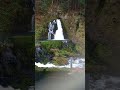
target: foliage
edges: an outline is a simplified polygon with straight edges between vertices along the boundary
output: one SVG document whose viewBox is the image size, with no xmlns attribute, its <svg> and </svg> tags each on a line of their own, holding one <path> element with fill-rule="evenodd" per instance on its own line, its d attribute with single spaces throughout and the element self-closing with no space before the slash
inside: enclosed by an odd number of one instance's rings
<svg viewBox="0 0 120 90">
<path fill-rule="evenodd" d="M 49 0 L 49 1 L 48 0 L 40 0 L 40 3 L 39 4 L 36 2 L 38 5 L 37 5 L 37 12 L 39 12 L 40 11 L 41 14 L 46 14 L 50 7 L 51 8 L 51 5 L 55 6 L 54 5 L 58 5 L 62 11 L 62 12 L 66 12 L 72 8 L 70 8 L 71 7 L 71 5 L 74 5 L 72 4 L 73 2 L 74 1 L 74 4 L 77 5 L 79 4 L 80 7 L 81 5 L 84 6 L 85 3 L 85 0 L 58 0 L 57 2 L 56 0 Z M 56 4 L 56 3 L 58 3 Z M 53 3 L 54 2 L 54 3 Z M 73 6 L 72 7 L 73 7 Z"/>
<path fill-rule="evenodd" d="M 81 56 L 85 56 L 85 48 L 82 47 L 78 44 L 77 43 L 75 47 L 77 51 Z"/>
<path fill-rule="evenodd" d="M 68 57 L 68 56 L 72 56 L 71 53 L 73 52 L 70 52 L 64 49 L 58 51 L 58 55 L 56 56 Z"/>
<path fill-rule="evenodd" d="M 67 12 L 69 9 L 70 5 L 68 4 L 70 4 L 70 0 L 61 0 L 60 6 L 62 7 L 63 12 Z"/>
<path fill-rule="evenodd" d="M 42 47 L 48 50 L 56 48 L 61 49 L 62 47 L 62 43 L 63 45 L 62 41 L 56 41 L 52 40 L 54 41 L 50 40 L 52 41 L 42 41 L 41 44 Z"/>
<path fill-rule="evenodd" d="M 80 4 L 84 4 L 83 5 L 85 4 L 85 0 L 78 0 Z"/>
<path fill-rule="evenodd" d="M 43 27 L 38 25 L 34 26 L 36 27 L 35 30 L 35 38 L 36 42 L 40 40 L 45 38 L 46 37 L 43 38 L 43 36 L 46 36 L 44 34 L 48 31 Z"/>
<path fill-rule="evenodd" d="M 56 41 L 52 40 L 54 41 L 50 40 L 52 41 L 42 41 L 36 46 L 41 46 L 42 48 L 42 54 L 40 54 L 40 57 L 42 61 L 39 61 L 45 64 L 48 62 L 52 62 L 57 65 L 62 65 L 67 64 L 68 60 L 68 57 L 73 56 L 77 55 L 76 54 L 75 45 L 71 42 L 66 43 L 68 44 L 66 47 L 65 43 L 64 43 L 61 41 Z M 51 60 L 47 57 L 52 56 Z"/>
<path fill-rule="evenodd" d="M 38 8 L 42 14 L 46 13 L 50 5 L 52 0 L 40 0 L 40 4 Z"/>
<path fill-rule="evenodd" d="M 53 63 L 56 65 L 64 65 L 68 64 L 68 62 L 67 58 L 63 57 L 54 57 L 53 59 Z"/>
</svg>

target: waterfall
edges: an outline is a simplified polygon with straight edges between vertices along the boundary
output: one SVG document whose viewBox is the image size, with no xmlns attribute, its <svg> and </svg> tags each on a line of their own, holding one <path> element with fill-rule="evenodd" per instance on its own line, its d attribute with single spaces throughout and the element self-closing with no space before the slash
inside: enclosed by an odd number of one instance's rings
<svg viewBox="0 0 120 90">
<path fill-rule="evenodd" d="M 48 28 L 49 26 L 48 32 L 49 30 L 48 35 L 48 40 L 51 40 L 52 38 L 53 31 L 54 27 L 54 24 L 51 22 L 50 21 Z"/>
<path fill-rule="evenodd" d="M 63 31 L 60 19 L 58 19 L 56 20 L 57 24 L 58 30 L 57 29 L 54 35 L 54 40 L 66 40 L 64 38 Z"/>
<path fill-rule="evenodd" d="M 56 19 L 56 20 L 50 22 L 48 26 L 48 40 L 65 40 L 64 37 L 62 25 L 60 19 Z M 57 29 L 56 31 L 55 29 L 55 25 L 57 25 Z M 53 31 L 55 30 L 55 32 Z"/>
</svg>

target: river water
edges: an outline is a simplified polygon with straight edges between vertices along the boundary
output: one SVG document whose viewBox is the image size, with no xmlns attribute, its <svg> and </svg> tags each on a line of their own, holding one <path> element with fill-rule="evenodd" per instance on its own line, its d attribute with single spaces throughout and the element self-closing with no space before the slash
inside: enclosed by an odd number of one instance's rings
<svg viewBox="0 0 120 90">
<path fill-rule="evenodd" d="M 71 74 L 68 74 L 68 72 L 63 72 L 65 73 L 61 72 L 53 72 L 53 73 L 46 76 L 40 80 L 36 82 L 35 86 L 35 90 L 85 90 L 85 74 L 84 70 L 79 71 L 81 72 L 75 72 Z"/>
</svg>

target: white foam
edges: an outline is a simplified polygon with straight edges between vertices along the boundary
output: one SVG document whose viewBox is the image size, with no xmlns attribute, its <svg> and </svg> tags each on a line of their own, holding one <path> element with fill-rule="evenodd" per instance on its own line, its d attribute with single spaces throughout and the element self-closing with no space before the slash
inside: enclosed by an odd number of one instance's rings
<svg viewBox="0 0 120 90">
<path fill-rule="evenodd" d="M 63 31 L 60 19 L 55 20 L 57 21 L 57 24 L 58 30 L 56 30 L 54 37 L 53 41 L 54 40 L 64 40 L 64 38 Z"/>
<path fill-rule="evenodd" d="M 54 66 L 55 68 L 70 68 L 70 63 L 66 65 L 61 65 L 60 67 L 59 65 L 55 65 L 49 62 L 47 64 L 43 64 L 39 62 L 37 63 L 35 62 L 35 64 L 37 67 L 48 67 L 48 68 L 53 68 Z M 72 66 L 74 68 L 78 67 L 78 68 L 84 68 L 85 67 L 85 62 L 84 61 L 85 61 L 85 59 L 76 59 L 76 61 L 72 63 Z M 78 61 L 83 61 L 83 62 L 81 62 L 79 63 Z M 74 63 L 77 62 L 77 63 Z M 77 61 L 77 60 L 79 60 Z"/>
</svg>

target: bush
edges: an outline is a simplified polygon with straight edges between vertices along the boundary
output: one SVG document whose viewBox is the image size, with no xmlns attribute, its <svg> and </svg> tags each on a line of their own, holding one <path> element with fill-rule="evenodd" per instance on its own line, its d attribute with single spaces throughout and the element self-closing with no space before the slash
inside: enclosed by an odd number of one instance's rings
<svg viewBox="0 0 120 90">
<path fill-rule="evenodd" d="M 47 34 L 47 28 L 43 28 L 45 27 L 38 25 L 34 26 L 36 27 L 35 32 L 35 39 L 37 43 L 39 40 L 46 39 L 47 37 L 48 36 L 44 34 Z M 43 38 L 43 36 L 44 36 L 44 37 Z M 45 36 L 46 36 L 46 37 L 45 38 Z"/>
<path fill-rule="evenodd" d="M 69 5 L 69 0 L 61 0 L 61 3 L 60 4 L 64 12 L 67 12 L 68 11 L 70 6 Z"/>
<path fill-rule="evenodd" d="M 61 49 L 62 47 L 62 43 L 63 45 L 62 41 L 54 41 L 50 40 L 52 41 L 42 41 L 40 44 L 42 47 L 48 50 L 55 48 Z"/>
<path fill-rule="evenodd" d="M 53 0 L 40 0 L 40 3 L 39 8 L 42 14 L 48 13 L 47 12 L 47 11 L 52 1 Z"/>
<path fill-rule="evenodd" d="M 53 59 L 53 63 L 56 65 L 64 65 L 68 64 L 68 62 L 67 58 L 63 57 L 54 57 Z"/>
</svg>

